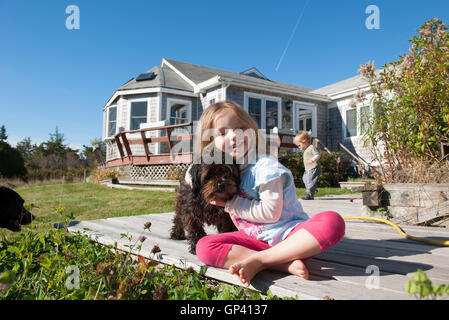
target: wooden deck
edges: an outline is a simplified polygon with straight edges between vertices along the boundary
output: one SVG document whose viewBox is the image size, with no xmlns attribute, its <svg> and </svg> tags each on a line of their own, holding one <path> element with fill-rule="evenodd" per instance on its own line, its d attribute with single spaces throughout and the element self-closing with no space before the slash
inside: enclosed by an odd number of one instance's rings
<svg viewBox="0 0 449 320">
<path fill-rule="evenodd" d="M 404 292 L 404 285 L 418 269 L 424 270 L 434 284 L 449 283 L 449 247 L 439 247 L 405 239 L 393 228 L 387 225 L 369 222 L 347 221 L 345 237 L 334 247 L 310 260 L 306 263 L 311 275 L 308 281 L 295 276 L 273 271 L 263 271 L 253 279 L 251 288 L 264 292 L 268 290 L 279 296 L 296 296 L 300 299 L 324 299 L 328 297 L 334 299 L 415 299 Z M 135 238 L 144 233 L 148 238 L 143 244 L 140 254 L 146 257 L 151 257 L 150 251 L 156 243 L 162 250 L 156 257 L 160 262 L 182 268 L 192 267 L 198 271 L 203 264 L 193 255 L 189 253 L 186 241 L 171 240 L 168 235 L 173 213 L 155 214 L 84 221 L 74 224 L 69 228 L 70 232 L 83 232 L 99 243 L 113 245 L 117 241 L 118 248 L 127 251 L 128 240 L 120 239 L 120 233 L 127 233 Z M 433 228 L 417 227 L 402 227 L 407 233 L 418 236 L 445 240 L 449 239 L 449 232 Z M 226 270 L 208 267 L 206 276 L 225 282 L 240 285 L 240 281 Z M 152 222 L 151 231 L 143 233 L 144 222 Z M 375 279 L 373 271 L 379 270 L 379 277 Z M 214 229 L 207 229 L 208 233 L 215 233 Z"/>
</svg>

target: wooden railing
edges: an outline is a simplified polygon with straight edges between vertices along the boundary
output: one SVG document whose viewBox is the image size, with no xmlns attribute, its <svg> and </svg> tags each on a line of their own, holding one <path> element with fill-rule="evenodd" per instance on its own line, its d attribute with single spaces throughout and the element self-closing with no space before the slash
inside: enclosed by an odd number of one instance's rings
<svg viewBox="0 0 449 320">
<path fill-rule="evenodd" d="M 173 144 L 179 141 L 193 140 L 193 134 L 177 134 L 174 136 L 173 131 L 177 129 L 184 128 L 193 133 L 193 122 L 188 123 L 163 126 L 124 131 L 117 133 L 114 138 L 120 157 L 121 158 L 107 161 L 107 166 L 113 166 L 131 164 L 137 165 L 160 164 L 183 163 L 191 163 L 193 160 L 193 152 L 189 152 L 173 154 Z M 293 149 L 298 147 L 294 143 L 282 141 L 284 137 L 290 137 L 294 138 L 295 134 L 278 133 L 278 141 L 277 146 L 279 151 L 280 147 Z M 168 143 L 168 153 L 155 154 L 150 152 L 148 145 L 150 143 Z M 132 152 L 131 146 L 136 144 L 143 145 L 145 155 L 137 155 Z M 165 135 L 160 137 L 147 137 L 145 133 L 152 131 L 161 130 L 165 131 Z M 314 137 L 314 143 L 317 148 L 321 145 L 326 152 L 330 153 L 329 149 L 318 139 Z M 128 136 L 134 134 L 140 135 L 139 139 L 129 139 Z"/>
<path fill-rule="evenodd" d="M 176 129 L 185 128 L 189 129 L 193 127 L 193 122 L 188 123 L 164 126 L 125 131 L 121 131 L 114 136 L 118 151 L 120 155 L 120 159 L 108 161 L 108 165 L 111 166 L 127 164 L 137 164 L 135 165 L 151 164 L 188 163 L 192 162 L 192 152 L 171 155 L 174 142 L 193 139 L 192 133 L 186 134 L 176 134 L 175 138 L 172 132 Z M 165 141 L 168 145 L 169 153 L 151 154 L 148 146 L 149 143 L 164 143 Z M 130 145 L 139 144 L 143 145 L 145 155 L 133 155 Z M 165 131 L 165 135 L 160 137 L 146 137 L 146 133 L 152 131 L 156 131 L 161 130 Z M 131 135 L 132 134 L 140 134 L 140 139 L 128 139 L 127 135 Z M 170 158 L 174 155 L 174 159 Z"/>
</svg>

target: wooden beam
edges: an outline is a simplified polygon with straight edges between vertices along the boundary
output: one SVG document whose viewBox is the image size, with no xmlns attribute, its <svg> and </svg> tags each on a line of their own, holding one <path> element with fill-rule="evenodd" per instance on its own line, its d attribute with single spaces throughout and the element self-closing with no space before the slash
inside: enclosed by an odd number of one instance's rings
<svg viewBox="0 0 449 320">
<path fill-rule="evenodd" d="M 121 136 L 122 136 L 123 143 L 127 152 L 128 159 L 129 158 L 132 156 L 132 152 L 130 148 L 130 146 L 128 140 L 126 136 L 126 134 L 122 134 Z"/>
<path fill-rule="evenodd" d="M 118 135 L 115 135 L 115 141 L 121 157 L 122 159 L 124 158 L 124 154 L 121 142 L 120 141 L 120 133 L 116 134 Z"/>
<path fill-rule="evenodd" d="M 150 154 L 149 150 L 148 145 L 146 142 L 146 133 L 143 131 L 139 132 L 141 133 L 141 143 L 143 144 L 145 152 L 147 159 L 148 160 L 149 160 Z"/>
</svg>

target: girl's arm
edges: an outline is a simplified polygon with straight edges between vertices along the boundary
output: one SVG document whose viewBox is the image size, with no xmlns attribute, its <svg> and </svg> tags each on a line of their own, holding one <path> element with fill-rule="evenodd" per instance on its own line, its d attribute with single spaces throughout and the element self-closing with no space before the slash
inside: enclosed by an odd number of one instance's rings
<svg viewBox="0 0 449 320">
<path fill-rule="evenodd" d="M 283 206 L 283 187 L 285 178 L 282 174 L 279 178 L 271 180 L 270 182 L 260 185 L 259 190 L 259 201 L 255 200 L 250 200 L 239 196 L 235 196 L 230 200 L 226 202 L 225 211 L 231 214 L 234 214 L 241 218 L 252 222 L 267 223 L 272 223 L 278 221 L 281 215 Z"/>
</svg>

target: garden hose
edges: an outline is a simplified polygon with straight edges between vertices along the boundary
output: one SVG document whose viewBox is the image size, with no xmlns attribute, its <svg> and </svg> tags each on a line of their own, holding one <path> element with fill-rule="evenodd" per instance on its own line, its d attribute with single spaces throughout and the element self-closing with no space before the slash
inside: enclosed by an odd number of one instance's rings
<svg viewBox="0 0 449 320">
<path fill-rule="evenodd" d="M 449 246 L 449 240 L 444 241 L 440 241 L 432 240 L 424 238 L 417 237 L 410 235 L 406 234 L 401 228 L 392 222 L 388 220 L 384 219 L 371 217 L 355 216 L 344 216 L 343 218 L 346 220 L 350 219 L 363 220 L 368 220 L 385 223 L 392 226 L 403 236 L 408 239 L 426 243 L 428 244 L 442 246 Z"/>
</svg>

